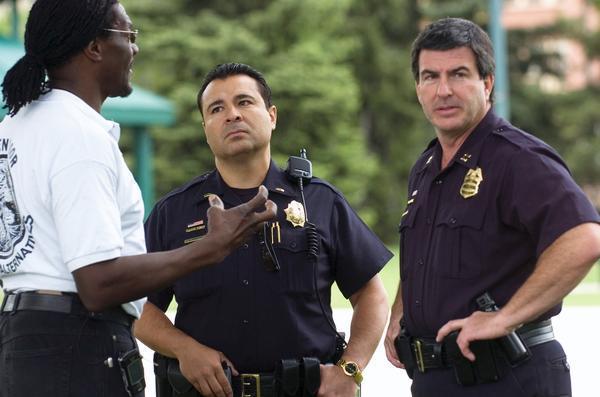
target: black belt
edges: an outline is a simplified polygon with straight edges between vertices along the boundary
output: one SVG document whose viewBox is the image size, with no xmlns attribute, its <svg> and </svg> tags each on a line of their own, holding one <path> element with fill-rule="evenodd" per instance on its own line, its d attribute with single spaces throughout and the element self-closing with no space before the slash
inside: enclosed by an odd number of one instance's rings
<svg viewBox="0 0 600 397">
<path fill-rule="evenodd" d="M 417 368 L 421 373 L 428 369 L 441 368 L 447 368 L 451 366 L 446 354 L 447 350 L 444 342 L 438 343 L 435 339 L 414 337 L 411 343 L 412 351 L 417 364 Z M 516 331 L 519 335 L 526 346 L 530 348 L 553 340 L 555 339 L 552 324 L 550 319 L 541 321 L 529 323 L 520 328 Z"/>
<path fill-rule="evenodd" d="M 21 293 L 5 295 L 2 305 L 0 309 L 0 313 L 11 313 L 24 310 L 56 312 L 66 314 L 72 314 L 87 317 L 98 320 L 114 322 L 125 326 L 130 327 L 134 318 L 128 314 L 119 307 L 100 312 L 92 312 L 87 310 L 81 301 L 78 295 L 73 293 L 62 293 L 58 295 L 35 292 L 23 292 Z"/>
</svg>

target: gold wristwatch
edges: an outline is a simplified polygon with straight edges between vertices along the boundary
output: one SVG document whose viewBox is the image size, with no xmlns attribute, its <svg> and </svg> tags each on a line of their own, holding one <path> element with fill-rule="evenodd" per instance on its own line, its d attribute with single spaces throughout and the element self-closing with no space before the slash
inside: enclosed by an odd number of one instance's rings
<svg viewBox="0 0 600 397">
<path fill-rule="evenodd" d="M 340 359 L 336 364 L 338 366 L 342 369 L 345 375 L 349 376 L 353 378 L 357 385 L 361 386 L 360 385 L 363 379 L 362 373 L 357 363 L 352 361 L 345 361 L 344 359 Z"/>
</svg>

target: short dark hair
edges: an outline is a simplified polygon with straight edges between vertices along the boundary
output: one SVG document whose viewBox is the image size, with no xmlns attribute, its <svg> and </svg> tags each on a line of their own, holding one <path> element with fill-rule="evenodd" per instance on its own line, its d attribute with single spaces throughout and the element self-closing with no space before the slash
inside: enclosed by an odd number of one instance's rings
<svg viewBox="0 0 600 397">
<path fill-rule="evenodd" d="M 211 82 L 216 79 L 224 79 L 228 77 L 242 74 L 253 78 L 258 84 L 259 91 L 267 108 L 272 107 L 271 89 L 262 74 L 251 66 L 240 63 L 226 63 L 224 64 L 220 64 L 206 74 L 203 81 L 197 97 L 197 102 L 199 109 L 202 115 L 202 96 L 204 91 Z"/>
<path fill-rule="evenodd" d="M 443 18 L 427 26 L 418 36 L 413 43 L 411 55 L 412 61 L 412 70 L 415 80 L 419 82 L 419 58 L 420 54 L 423 49 L 444 51 L 460 47 L 466 47 L 471 49 L 475 56 L 477 69 L 479 74 L 482 79 L 494 74 L 495 70 L 495 64 L 493 46 L 489 37 L 483 29 L 474 23 L 468 20 L 459 18 Z"/>
<path fill-rule="evenodd" d="M 49 69 L 61 66 L 86 47 L 88 43 L 98 37 L 108 35 L 102 29 L 109 26 L 114 16 L 109 10 L 118 0 L 36 0 L 31 9 L 26 23 L 24 39 L 25 55 L 6 73 L 2 86 L 2 93 L 9 115 L 14 115 L 25 105 L 38 98 L 42 93 L 47 92 L 46 72 Z"/>
</svg>

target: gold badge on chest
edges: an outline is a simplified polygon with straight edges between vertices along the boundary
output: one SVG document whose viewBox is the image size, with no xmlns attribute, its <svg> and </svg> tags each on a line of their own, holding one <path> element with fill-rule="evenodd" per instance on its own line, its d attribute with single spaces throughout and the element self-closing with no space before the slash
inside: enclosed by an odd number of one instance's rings
<svg viewBox="0 0 600 397">
<path fill-rule="evenodd" d="M 294 227 L 303 227 L 305 223 L 305 214 L 303 205 L 294 200 L 289 203 L 287 208 L 284 211 L 286 215 L 286 220 L 290 222 Z"/>
<path fill-rule="evenodd" d="M 481 168 L 477 167 L 476 169 L 470 169 L 465 176 L 463 183 L 460 189 L 460 193 L 463 198 L 467 199 L 474 196 L 478 193 L 480 184 L 483 180 L 483 174 Z"/>
</svg>

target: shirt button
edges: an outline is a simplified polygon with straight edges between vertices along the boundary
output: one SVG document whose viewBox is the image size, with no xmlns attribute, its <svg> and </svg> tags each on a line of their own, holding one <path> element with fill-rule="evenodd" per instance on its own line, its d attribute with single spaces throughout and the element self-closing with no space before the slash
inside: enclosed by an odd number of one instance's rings
<svg viewBox="0 0 600 397">
<path fill-rule="evenodd" d="M 244 249 L 248 249 L 249 247 L 249 246 L 246 242 L 243 246 Z"/>
<path fill-rule="evenodd" d="M 290 245 L 292 248 L 296 248 L 297 244 L 295 241 L 292 241 L 290 244 Z"/>
<path fill-rule="evenodd" d="M 452 217 L 453 218 L 449 218 L 451 219 L 449 220 L 451 224 L 456 224 L 457 221 L 456 218 Z"/>
<path fill-rule="evenodd" d="M 420 306 L 421 303 L 420 300 L 415 300 L 415 304 L 418 306 Z"/>
<path fill-rule="evenodd" d="M 242 320 L 242 324 L 245 325 L 249 324 L 249 321 L 247 319 L 243 319 L 245 320 Z"/>
<path fill-rule="evenodd" d="M 242 280 L 242 283 L 244 286 L 248 286 L 249 285 L 249 281 L 247 279 L 243 279 L 245 280 Z"/>
<path fill-rule="evenodd" d="M 439 180 L 435 180 L 435 184 L 437 185 L 441 185 L 443 182 L 442 180 L 438 179 Z"/>
<path fill-rule="evenodd" d="M 417 263 L 418 263 L 418 265 L 422 266 L 424 265 L 424 261 L 423 259 L 419 259 Z"/>
</svg>

